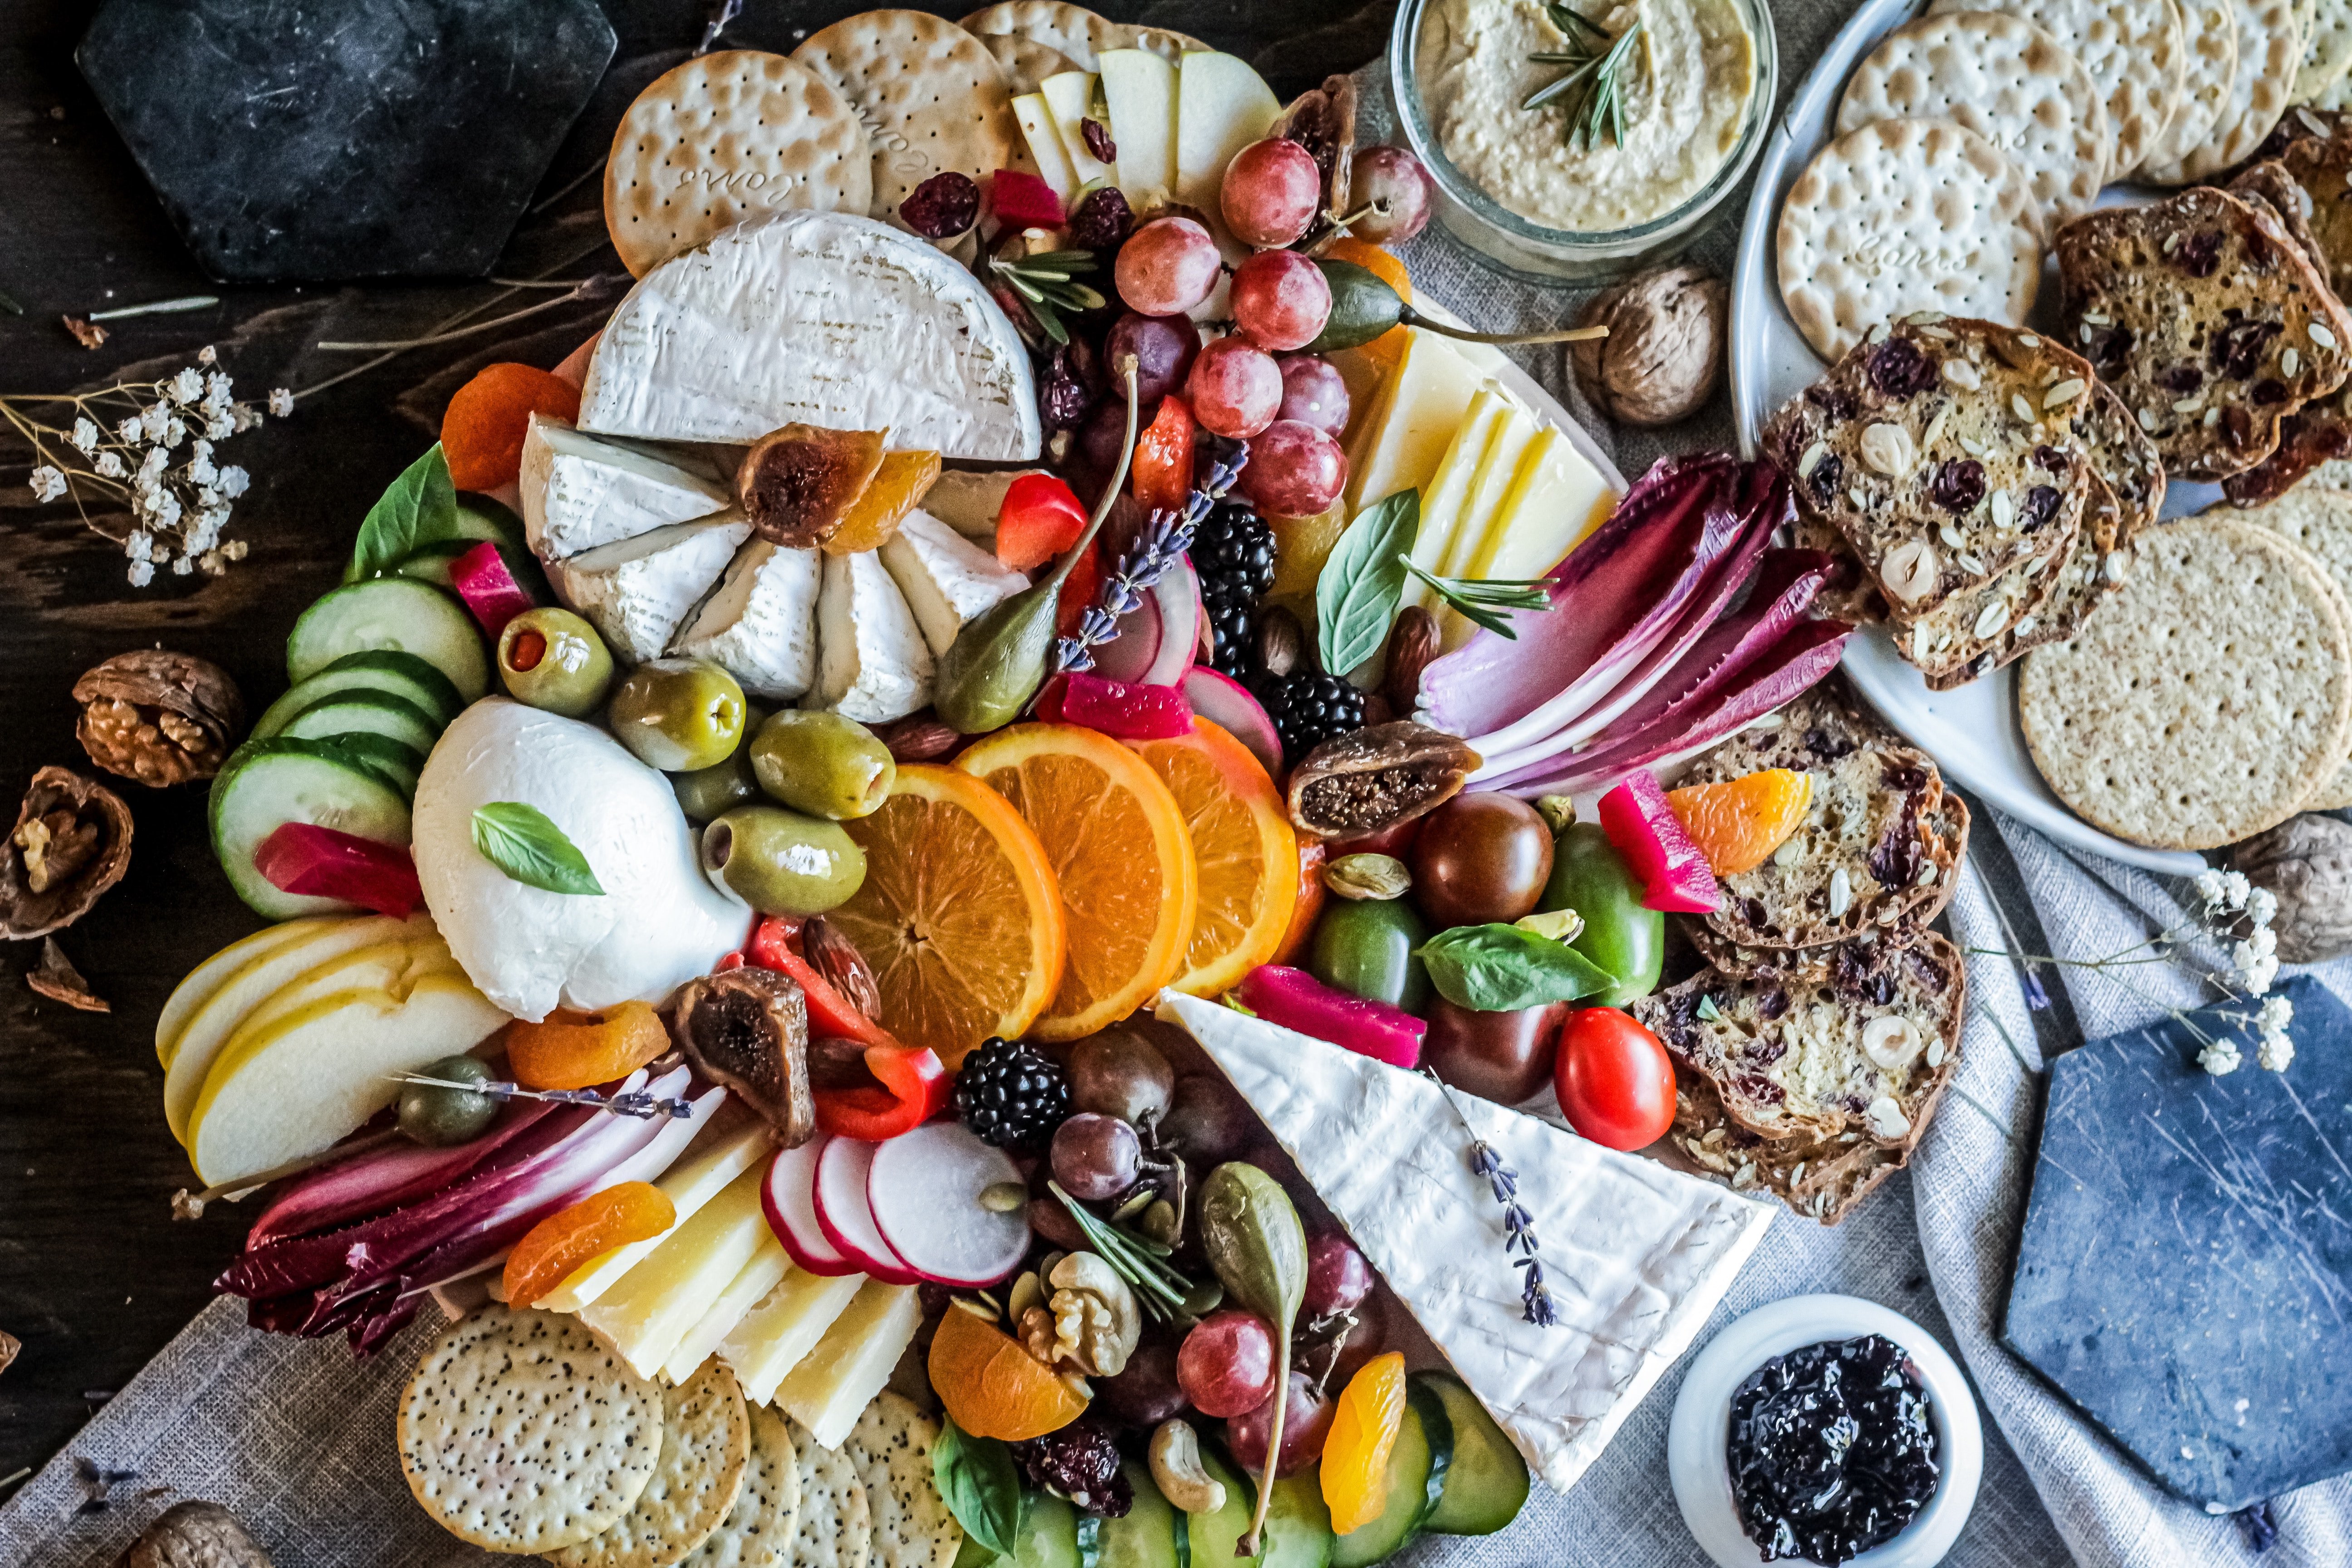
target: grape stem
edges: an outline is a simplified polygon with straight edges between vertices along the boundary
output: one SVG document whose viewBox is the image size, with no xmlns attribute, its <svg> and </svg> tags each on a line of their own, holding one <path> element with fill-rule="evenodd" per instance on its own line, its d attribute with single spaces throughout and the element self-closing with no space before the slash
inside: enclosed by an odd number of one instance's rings
<svg viewBox="0 0 2352 1568">
<path fill-rule="evenodd" d="M 1534 333 L 1510 333 L 1479 332 L 1427 318 L 1408 305 L 1402 308 L 1400 322 L 1462 341 L 1497 345 L 1521 345 L 1591 341 L 1606 338 L 1610 333 L 1606 324 L 1563 329 Z"/>
</svg>

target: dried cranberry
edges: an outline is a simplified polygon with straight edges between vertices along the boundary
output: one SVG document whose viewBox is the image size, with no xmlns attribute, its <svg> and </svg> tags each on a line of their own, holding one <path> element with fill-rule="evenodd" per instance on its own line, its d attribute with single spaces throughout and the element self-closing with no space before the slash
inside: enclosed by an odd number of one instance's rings
<svg viewBox="0 0 2352 1568">
<path fill-rule="evenodd" d="M 1013 1454 L 1032 1484 L 1058 1493 L 1087 1512 L 1112 1518 L 1125 1517 L 1132 1507 L 1132 1489 L 1120 1469 L 1118 1450 L 1108 1428 L 1090 1415 L 1045 1435 L 1013 1445 Z"/>
<path fill-rule="evenodd" d="M 1931 491 L 1937 503 L 1956 514 L 1965 514 L 1983 500 L 1986 490 L 1985 470 L 1982 462 L 1970 458 L 1947 460 L 1938 466 L 1931 483 Z"/>
<path fill-rule="evenodd" d="M 946 170 L 919 183 L 900 205 L 899 216 L 912 232 L 924 238 L 935 240 L 950 239 L 969 230 L 979 219 L 982 195 L 976 183 L 966 174 Z"/>
<path fill-rule="evenodd" d="M 2063 502 L 2062 493 L 2051 486 L 2034 486 L 2027 491 L 2022 509 L 2024 516 L 2023 532 L 2032 533 L 2045 526 L 2055 517 Z"/>
<path fill-rule="evenodd" d="M 2217 269 L 2223 237 L 2220 230 L 2209 230 L 2187 237 L 2176 247 L 2173 258 L 2176 265 L 2192 278 L 2202 279 L 2210 276 Z"/>
<path fill-rule="evenodd" d="M 2208 349 L 2208 361 L 2218 374 L 2231 380 L 2243 380 L 2252 376 L 2261 364 L 2267 343 L 2282 331 L 2280 323 L 2241 320 L 2216 332 Z"/>
<path fill-rule="evenodd" d="M 1744 1098 L 1759 1102 L 1776 1105 L 1780 1103 L 1786 1099 L 1786 1090 L 1780 1085 L 1759 1075 L 1743 1075 L 1734 1080 L 1734 1086 Z"/>
<path fill-rule="evenodd" d="M 1943 965 L 1920 949 L 1913 948 L 1906 951 L 1905 957 L 1916 973 L 1928 989 L 1940 992 L 1948 983 L 1948 975 Z"/>
<path fill-rule="evenodd" d="M 1081 121 L 1082 140 L 1089 154 L 1098 162 L 1107 164 L 1115 163 L 1118 155 L 1116 144 L 1107 125 L 1089 116 Z"/>
<path fill-rule="evenodd" d="M 1833 762 L 1849 754 L 1856 749 L 1854 743 L 1845 736 L 1822 728 L 1815 728 L 1808 731 L 1804 739 L 1804 745 L 1809 753 L 1823 762 Z"/>
<path fill-rule="evenodd" d="M 1870 950 L 1853 942 L 1843 942 L 1833 948 L 1831 962 L 1831 984 L 1843 994 L 1881 1005 L 1891 1004 L 1896 992 L 1893 979 L 1871 961 Z"/>
<path fill-rule="evenodd" d="M 1742 919 L 1752 928 L 1760 931 L 1769 930 L 1768 920 L 1769 910 L 1759 898 L 1750 897 L 1744 900 L 1741 907 Z"/>
<path fill-rule="evenodd" d="M 1831 419 L 1841 421 L 1851 418 L 1858 412 L 1858 404 L 1851 393 L 1841 387 L 1818 384 L 1808 389 L 1805 395 L 1807 400 L 1823 410 Z"/>
<path fill-rule="evenodd" d="M 2032 453 L 2032 461 L 2033 465 L 2053 472 L 2065 472 L 2070 463 L 2066 454 L 2055 448 L 2044 445 L 2036 447 Z"/>
<path fill-rule="evenodd" d="M 1098 252 L 1113 251 L 1122 245 L 1133 226 L 1133 214 L 1124 195 L 1118 187 L 1106 185 L 1091 192 L 1082 200 L 1069 220 L 1070 241 L 1075 247 Z"/>
<path fill-rule="evenodd" d="M 1046 435 L 1080 426 L 1097 398 L 1086 385 L 1066 347 L 1057 348 L 1049 361 L 1038 389 L 1039 414 Z"/>
<path fill-rule="evenodd" d="M 2243 249 L 2247 263 L 2256 270 L 2268 271 L 2272 269 L 2274 258 L 2272 247 L 2259 230 L 2249 230 L 2243 237 Z"/>
<path fill-rule="evenodd" d="M 1909 792 L 1925 790 L 1928 780 L 1927 770 L 1920 765 L 1902 763 L 1889 760 L 1882 763 L 1882 787 L 1891 791 Z"/>
<path fill-rule="evenodd" d="M 1912 342 L 1906 338 L 1893 337 L 1877 346 L 1869 362 L 1868 375 L 1872 385 L 1882 395 L 1900 401 L 1935 385 L 1937 376 L 1937 366 Z"/>
<path fill-rule="evenodd" d="M 1872 852 L 1866 863 L 1870 875 L 1883 887 L 1900 889 L 1910 888 L 1917 874 L 1922 856 L 1921 837 L 1918 828 L 1918 811 L 1923 791 L 1906 791 L 1896 820 Z"/>
<path fill-rule="evenodd" d="M 2196 392 L 2203 385 L 2203 372 L 2192 364 L 2179 364 L 2168 368 L 2160 373 L 2157 379 L 2164 388 L 2174 393 L 2186 395 Z"/>
<path fill-rule="evenodd" d="M 1757 998 L 1756 1009 L 1759 1016 L 1768 1021 L 1778 1019 L 1787 1013 L 1790 1004 L 1790 999 L 1785 990 L 1776 987 L 1764 993 Z"/>
<path fill-rule="evenodd" d="M 2119 380 L 2129 367 L 2136 339 L 2132 330 L 2121 324 L 2094 329 L 2092 336 L 2084 342 L 2084 352 L 2101 378 L 2111 381 Z"/>
<path fill-rule="evenodd" d="M 1808 480 L 1817 499 L 1825 503 L 1832 501 L 1839 492 L 1843 476 L 1843 459 L 1836 453 L 1824 455 L 1815 466 Z"/>
<path fill-rule="evenodd" d="M 2232 448 L 2242 449 L 2252 442 L 2254 432 L 2252 416 L 2243 406 L 2231 406 L 2224 411 L 2222 425 L 2227 440 Z"/>
<path fill-rule="evenodd" d="M 2287 400 L 2289 394 L 2285 384 L 2274 379 L 2265 378 L 2254 383 L 2251 390 L 2252 400 L 2258 405 L 2267 406 L 2281 404 Z"/>
</svg>

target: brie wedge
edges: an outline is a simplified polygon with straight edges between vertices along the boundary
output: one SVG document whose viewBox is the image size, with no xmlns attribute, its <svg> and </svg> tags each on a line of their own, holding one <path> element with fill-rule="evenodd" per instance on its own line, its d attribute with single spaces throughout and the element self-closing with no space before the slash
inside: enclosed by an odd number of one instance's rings
<svg viewBox="0 0 2352 1568">
<path fill-rule="evenodd" d="M 583 435 L 561 419 L 532 414 L 527 426 L 519 485 L 528 543 L 542 560 L 553 560 L 644 533 L 664 525 L 708 517 L 727 508 L 732 500 L 724 485 L 639 450 Z"/>
<path fill-rule="evenodd" d="M 1691 1343 L 1764 1235 L 1773 1210 L 1653 1161 L 1613 1152 L 1531 1117 L 1210 1002 L 1163 990 L 1157 1014 L 1188 1030 L 1223 1070 L 1446 1360 L 1549 1486 L 1564 1490 L 1576 1481 L 1659 1377 Z M 1484 1140 L 1518 1176 L 1518 1198 L 1532 1216 L 1558 1322 L 1544 1328 L 1524 1321 L 1520 1271 L 1504 1251 L 1503 1207 L 1467 1156 L 1473 1139 Z"/>
<path fill-rule="evenodd" d="M 820 551 L 782 547 L 764 539 L 752 539 L 738 552 L 719 584 L 678 631 L 671 651 L 715 662 L 734 676 L 747 693 L 773 702 L 801 697 L 814 681 L 818 654 L 816 619 L 822 569 Z"/>
<path fill-rule="evenodd" d="M 915 616 L 875 551 L 824 556 L 818 615 L 820 656 L 817 686 L 803 701 L 803 707 L 835 711 L 868 724 L 902 718 L 931 702 L 934 670 L 932 657 Z"/>
<path fill-rule="evenodd" d="M 1030 584 L 1025 574 L 1003 565 L 994 555 L 971 543 L 938 519 L 919 509 L 906 514 L 894 535 L 880 548 L 881 560 L 908 604 L 933 655 L 942 657 L 962 626 Z"/>
<path fill-rule="evenodd" d="M 546 564 L 551 584 L 563 603 L 594 625 L 618 659 L 632 665 L 662 656 L 687 617 L 712 589 L 751 531 L 739 511 L 703 521 L 672 524 Z"/>
<path fill-rule="evenodd" d="M 888 429 L 893 447 L 934 449 L 950 458 L 1012 461 L 1035 458 L 1042 438 L 1028 353 L 1010 321 L 973 275 L 925 242 L 870 219 L 835 213 L 791 210 L 733 226 L 650 271 L 615 310 L 586 371 L 578 425 L 586 431 L 662 439 L 747 442 L 793 422 L 836 429 Z"/>
</svg>

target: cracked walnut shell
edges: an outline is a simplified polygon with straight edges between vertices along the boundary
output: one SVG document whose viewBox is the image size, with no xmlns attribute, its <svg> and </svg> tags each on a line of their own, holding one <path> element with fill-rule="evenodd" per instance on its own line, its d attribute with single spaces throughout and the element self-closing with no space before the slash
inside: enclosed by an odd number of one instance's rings
<svg viewBox="0 0 2352 1568">
<path fill-rule="evenodd" d="M 7 843 L 0 848 L 0 940 L 28 940 L 62 929 L 79 919 L 127 870 L 132 840 L 132 818 L 122 800 L 100 784 L 66 769 L 53 766 L 40 769 L 32 779 Z"/>
<path fill-rule="evenodd" d="M 244 725 L 244 704 L 234 680 L 220 667 L 202 658 L 164 649 L 136 649 L 110 658 L 84 674 L 73 687 L 73 698 L 83 706 L 77 734 L 93 762 L 108 771 L 155 788 L 214 777 Z"/>
</svg>

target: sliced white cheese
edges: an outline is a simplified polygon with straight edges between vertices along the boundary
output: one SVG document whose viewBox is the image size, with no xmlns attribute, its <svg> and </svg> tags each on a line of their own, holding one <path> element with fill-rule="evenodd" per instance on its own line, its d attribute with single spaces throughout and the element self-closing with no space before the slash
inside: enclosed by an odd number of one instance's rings
<svg viewBox="0 0 2352 1568">
<path fill-rule="evenodd" d="M 1211 214 L 1220 210 L 1217 195 L 1227 163 L 1242 148 L 1264 137 L 1281 112 L 1281 102 L 1254 68 L 1237 57 L 1218 52 L 1194 51 L 1183 54 L 1178 62 L 1177 185 L 1180 200 Z"/>
<path fill-rule="evenodd" d="M 852 1430 L 860 1413 L 884 1387 L 920 1322 L 920 1308 L 915 1286 L 893 1286 L 868 1279 L 819 1342 L 774 1391 L 774 1397 L 786 1412 L 805 1426 L 822 1447 L 836 1449 Z"/>
<path fill-rule="evenodd" d="M 962 626 L 1030 584 L 1026 575 L 1010 568 L 919 508 L 904 516 L 894 536 L 880 548 L 881 560 L 909 605 L 933 655 L 943 656 Z"/>
<path fill-rule="evenodd" d="M 685 1333 L 700 1321 L 758 1250 L 762 1239 L 772 1239 L 760 1200 L 764 1170 L 747 1170 L 692 1217 L 678 1226 L 602 1298 L 579 1312 L 581 1322 L 606 1338 L 642 1376 L 652 1377 L 665 1364 Z"/>
<path fill-rule="evenodd" d="M 655 1184 L 671 1200 L 676 1216 L 671 1227 L 656 1237 L 618 1247 L 583 1265 L 537 1304 L 551 1311 L 575 1312 L 598 1299 L 665 1239 L 756 1163 L 763 1168 L 775 1142 L 766 1122 L 756 1121 L 741 1126 L 716 1128 L 690 1149 L 685 1157 Z"/>
<path fill-rule="evenodd" d="M 931 701 L 934 668 L 931 654 L 914 615 L 877 552 L 824 556 L 819 609 L 819 682 L 803 704 L 868 723 L 890 721 L 913 712 Z"/>
<path fill-rule="evenodd" d="M 1441 575 L 1473 576 L 1471 566 L 1486 539 L 1503 517 L 1505 504 L 1519 480 L 1522 468 L 1542 429 L 1528 410 L 1514 405 L 1504 420 L 1495 426 L 1473 478 L 1459 524 L 1442 560 Z"/>
<path fill-rule="evenodd" d="M 822 1276 L 794 1268 L 722 1339 L 717 1353 L 736 1371 L 747 1398 L 762 1405 L 772 1400 L 778 1384 L 812 1352 L 867 1282 L 862 1273 L 838 1277 Z"/>
<path fill-rule="evenodd" d="M 664 1366 L 664 1375 L 674 1386 L 687 1383 L 753 1306 L 764 1299 L 793 1268 L 789 1256 L 772 1234 L 761 1238 L 752 1255 L 700 1320 L 683 1335 Z"/>
<path fill-rule="evenodd" d="M 674 653 L 707 659 L 730 671 L 749 694 L 775 702 L 800 697 L 814 682 L 817 660 L 817 606 L 822 576 L 821 552 L 815 548 L 793 549 L 754 538 L 740 549 L 719 585 L 681 626 L 670 647 Z"/>
<path fill-rule="evenodd" d="M 1352 514 L 1400 490 L 1425 489 L 1486 376 L 1440 336 L 1409 328 L 1406 346 L 1381 395 L 1374 419 L 1360 435 L 1359 451 L 1350 454 L 1350 472 L 1346 496 Z"/>
<path fill-rule="evenodd" d="M 1072 204 L 1080 183 L 1046 99 L 1039 92 L 1017 96 L 1011 100 L 1013 112 L 1039 175 L 1052 190 L 1066 211 Z"/>
<path fill-rule="evenodd" d="M 1544 575 L 1612 513 L 1617 493 L 1559 427 L 1547 425 L 1526 447 L 1507 492 L 1475 547 L 1452 574 L 1480 580 L 1530 579 Z M 1439 616 L 1443 647 L 1451 649 L 1466 643 L 1477 628 L 1456 610 L 1448 605 Z"/>
<path fill-rule="evenodd" d="M 1479 389 L 1422 497 L 1419 525 L 1409 559 L 1427 573 L 1440 574 L 1455 533 L 1463 524 L 1465 509 L 1480 463 L 1496 426 L 1508 417 L 1510 403 L 1500 388 L 1491 384 Z M 1426 605 L 1434 595 L 1419 578 L 1409 578 L 1403 590 L 1403 604 Z"/>
<path fill-rule="evenodd" d="M 792 211 L 736 226 L 657 267 L 636 284 L 606 325 L 586 374 L 578 424 L 583 430 L 661 439 L 748 442 L 793 422 L 836 429 L 888 429 L 894 447 L 933 449 L 958 459 L 1030 460 L 1040 452 L 1041 432 L 1028 353 L 1011 322 L 971 273 L 927 243 L 871 219 L 835 213 Z"/>
<path fill-rule="evenodd" d="M 1565 1491 L 1598 1457 L 1614 1431 L 1699 1331 L 1769 1226 L 1773 1209 L 1638 1155 L 1618 1153 L 1517 1111 L 1465 1094 L 1449 1095 L 1433 1081 L 1208 1002 L 1162 991 L 1158 1016 L 1186 1028 L 1218 1063 L 1446 1360 L 1549 1486 Z M 1519 1200 L 1532 1215 L 1558 1323 L 1541 1328 L 1524 1321 L 1520 1274 L 1504 1250 L 1503 1210 L 1466 1154 L 1472 1139 L 1484 1139 L 1517 1174 Z"/>
<path fill-rule="evenodd" d="M 527 539 L 533 552 L 544 560 L 554 560 L 641 534 L 664 525 L 704 518 L 726 509 L 732 500 L 724 485 L 635 448 L 582 434 L 562 419 L 532 414 L 527 426 L 519 484 Z"/>
<path fill-rule="evenodd" d="M 1136 211 L 1160 205 L 1174 195 L 1177 183 L 1177 81 L 1174 68 L 1160 56 L 1138 48 L 1107 50 L 1099 58 L 1101 80 L 1108 109 L 1111 132 L 1117 150 L 1118 184 Z"/>
<path fill-rule="evenodd" d="M 752 530 L 738 511 L 709 520 L 672 524 L 546 564 L 550 582 L 561 601 L 593 624 L 617 658 L 633 665 L 662 656 L 687 616 L 712 589 Z"/>
</svg>

